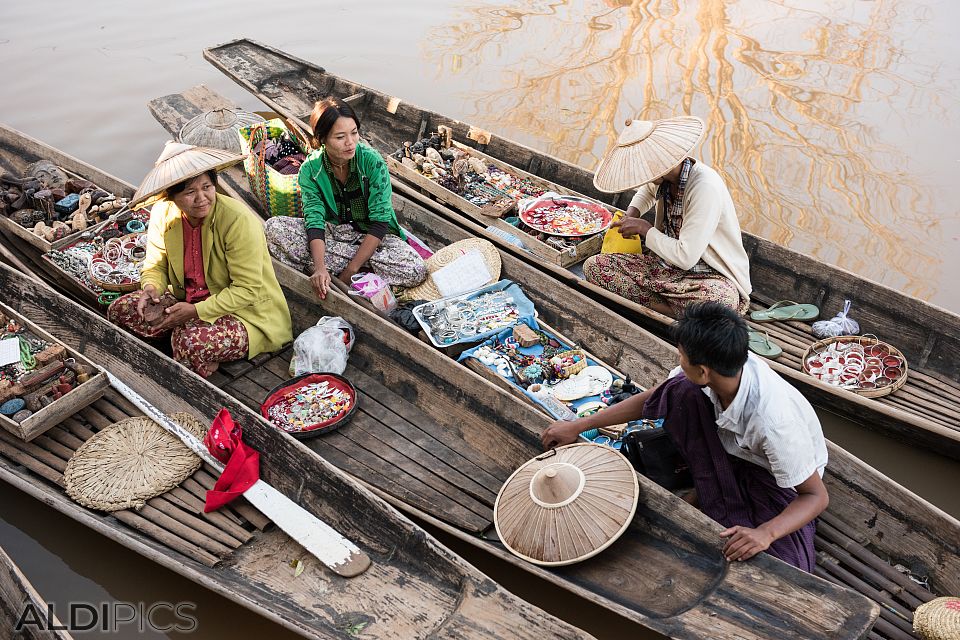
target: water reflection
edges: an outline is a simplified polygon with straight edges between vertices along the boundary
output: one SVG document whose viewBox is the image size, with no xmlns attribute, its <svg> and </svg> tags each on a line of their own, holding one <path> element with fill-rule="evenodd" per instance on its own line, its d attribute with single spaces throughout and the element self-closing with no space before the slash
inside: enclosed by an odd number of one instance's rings
<svg viewBox="0 0 960 640">
<path fill-rule="evenodd" d="M 948 121 L 945 70 L 923 54 L 919 26 L 932 20 L 930 12 L 890 0 L 860 3 L 702 0 L 694 4 L 668 0 L 613 0 L 586 2 L 521 0 L 500 6 L 467 6 L 458 20 L 432 29 L 423 53 L 438 65 L 440 77 L 463 74 L 477 78 L 468 94 L 474 106 L 470 119 L 579 165 L 593 168 L 627 117 L 658 118 L 685 112 L 702 116 L 708 125 L 700 154 L 727 177 L 745 229 L 927 300 L 940 286 L 928 276 L 941 263 L 942 233 L 936 196 L 924 158 L 911 157 L 915 135 L 925 134 L 913 113 Z"/>
</svg>

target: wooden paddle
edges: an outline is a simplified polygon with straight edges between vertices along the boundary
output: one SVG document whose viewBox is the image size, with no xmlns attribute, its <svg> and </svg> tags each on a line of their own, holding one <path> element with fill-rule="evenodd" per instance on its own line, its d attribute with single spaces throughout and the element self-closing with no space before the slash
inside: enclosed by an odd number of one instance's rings
<svg viewBox="0 0 960 640">
<path fill-rule="evenodd" d="M 365 571 L 371 564 L 370 558 L 353 543 L 327 524 L 292 501 L 276 489 L 260 479 L 242 495 L 286 533 L 335 573 L 348 578 L 356 576 Z M 151 404 L 107 370 L 108 379 L 114 388 L 164 429 L 176 436 L 205 462 L 212 466 L 220 473 L 225 466 L 211 454 L 200 440 Z"/>
</svg>

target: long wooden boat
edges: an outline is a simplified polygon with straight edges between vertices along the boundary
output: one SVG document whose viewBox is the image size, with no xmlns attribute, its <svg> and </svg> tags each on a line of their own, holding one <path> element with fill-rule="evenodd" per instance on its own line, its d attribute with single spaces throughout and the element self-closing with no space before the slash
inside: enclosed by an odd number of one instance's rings
<svg viewBox="0 0 960 640">
<path fill-rule="evenodd" d="M 56 616 L 49 617 L 47 603 L 4 549 L 0 546 L 0 638 L 26 640 L 71 640 L 72 636 L 65 630 L 66 628 Z M 33 614 L 24 614 L 29 607 Z"/>
<path fill-rule="evenodd" d="M 501 485 L 517 466 L 540 452 L 539 433 L 548 423 L 546 416 L 336 291 L 318 304 L 305 276 L 275 263 L 298 332 L 325 315 L 339 315 L 352 324 L 358 335 L 346 374 L 361 391 L 361 411 L 344 429 L 304 443 L 320 457 L 363 481 L 394 504 L 465 541 L 534 575 L 647 627 L 676 638 L 723 637 L 758 638 L 865 637 L 878 614 L 876 605 L 857 593 L 798 571 L 766 555 L 748 563 L 727 564 L 720 553 L 719 526 L 694 508 L 642 477 L 639 512 L 627 533 L 607 552 L 586 562 L 552 571 L 526 563 L 506 552 L 492 531 L 492 504 Z M 288 377 L 290 349 L 238 367 L 224 367 L 211 379 L 234 399 L 228 400 L 205 383 L 180 367 L 182 394 L 207 415 L 222 404 L 233 409 L 239 402 L 257 408 L 269 390 Z M 111 325 L 90 313 L 69 319 L 70 335 L 90 347 L 111 342 L 107 335 Z M 276 432 L 268 438 L 257 429 L 253 445 L 270 453 L 268 460 L 292 458 L 292 449 L 302 454 L 303 446 Z M 48 291 L 34 281 L 7 270 L 0 271 L 0 289 L 33 301 Z M 114 329 L 124 348 L 112 358 L 137 362 L 155 372 L 153 359 L 164 357 L 144 345 L 145 356 L 134 355 L 135 339 Z M 185 96 L 175 96 L 170 100 L 183 112 L 169 126 L 177 126 L 194 114 Z M 64 312 L 50 303 L 40 317 L 59 318 Z M 159 379 L 169 379 L 176 364 L 166 359 Z M 347 533 L 352 530 L 341 525 L 350 512 L 330 521 Z M 783 608 L 784 597 L 799 606 Z M 277 437 L 286 443 L 281 449 L 272 441 Z"/>
<path fill-rule="evenodd" d="M 818 576 L 850 586 L 882 604 L 881 615 L 871 637 L 902 640 L 909 629 L 909 613 L 919 602 L 931 598 L 933 593 L 954 593 L 960 586 L 960 556 L 960 523 L 833 444 L 829 442 L 830 460 L 825 478 L 831 493 L 831 506 L 822 519 L 818 541 Z M 616 362 L 628 364 L 643 386 L 659 380 L 662 371 L 673 366 L 675 353 L 665 356 L 666 345 L 636 329 L 619 335 L 616 328 L 606 339 L 617 345 L 645 339 L 645 350 L 632 351 L 629 358 L 619 357 Z M 149 108 L 169 131 L 175 131 L 185 121 L 207 109 L 229 105 L 226 100 L 202 86 L 188 91 L 152 101 Z M 429 221 L 420 205 L 395 195 L 394 202 L 404 225 L 417 218 L 428 222 L 413 228 L 439 243 L 460 239 L 455 233 L 456 226 Z M 456 524 L 385 488 L 380 490 L 397 505 L 458 535 Z M 242 170 L 234 169 L 221 174 L 222 181 L 257 206 Z M 285 287 L 311 299 L 304 277 L 279 264 L 277 270 Z M 910 568 L 915 575 L 938 576 L 929 583 L 933 591 L 925 593 L 905 577 L 891 570 L 888 562 Z M 547 297 L 536 292 L 544 280 L 525 287 L 528 294 L 535 297 L 542 317 L 561 317 Z M 504 254 L 503 259 L 504 275 L 516 275 L 528 266 Z M 470 373 L 454 370 L 441 374 L 444 380 L 460 378 L 460 389 L 471 388 Z M 397 336 L 411 342 L 409 354 L 422 351 L 425 346 L 401 332 Z M 449 235 L 432 237 L 428 232 L 429 223 L 448 230 Z M 564 327 L 570 336 L 584 327 L 572 319 Z M 240 382 L 220 379 L 225 388 L 235 388 Z M 260 380 L 259 390 L 262 394 L 270 380 Z M 248 386 L 244 394 L 259 391 L 257 386 Z M 591 315 L 590 309 L 567 316 Z M 337 314 L 346 316 L 347 310 L 338 307 Z M 423 356 L 436 353 L 429 347 Z M 467 539 L 483 547 L 475 537 Z M 921 551 L 917 554 L 904 552 L 908 549 Z M 381 482 L 375 482 L 376 488 L 386 486 Z"/>
<path fill-rule="evenodd" d="M 506 638 L 555 636 L 565 638 L 590 637 L 502 589 L 357 483 L 225 393 L 193 375 L 167 357 L 32 278 L 4 266 L 0 268 L 3 295 L 12 307 L 119 377 L 165 413 L 187 411 L 208 422 L 225 406 L 244 429 L 244 439 L 261 453 L 261 477 L 359 545 L 374 560 L 369 570 L 348 580 L 329 571 L 278 528 L 267 528 L 265 518 L 246 504 L 207 515 L 201 513 L 206 488 L 210 489 L 217 473 L 204 466 L 180 486 L 150 501 L 141 511 L 123 510 L 106 515 L 81 507 L 65 496 L 61 476 L 74 450 L 105 425 L 140 413 L 114 391 L 29 443 L 0 432 L 0 478 L 76 520 L 148 558 L 306 637 L 329 638 L 357 635 L 390 638 L 433 637 Z M 359 420 L 369 428 L 387 429 L 383 412 L 361 410 Z M 300 559 L 305 569 L 296 576 L 289 563 Z"/>
<path fill-rule="evenodd" d="M 894 342 L 909 360 L 910 374 L 905 387 L 883 398 L 870 399 L 816 380 L 801 371 L 801 358 L 806 348 L 815 341 L 808 324 L 796 322 L 775 322 L 755 326 L 782 345 L 784 352 L 771 365 L 800 389 L 814 404 L 866 426 L 960 460 L 960 316 L 755 236 L 744 233 L 744 243 L 750 257 L 754 308 L 783 298 L 812 302 L 828 313 L 841 309 L 846 298 L 852 301 L 862 328 Z M 530 173 L 616 206 L 625 206 L 632 194 L 603 195 L 593 188 L 591 172 L 495 135 L 482 145 L 469 137 L 470 125 L 421 108 L 333 74 L 312 63 L 246 38 L 204 50 L 204 58 L 290 121 L 304 123 L 316 99 L 330 94 L 348 98 L 363 122 L 364 136 L 385 155 L 441 126 L 451 127 L 457 140 Z M 474 235 L 487 238 L 512 255 L 666 340 L 670 319 L 585 281 L 572 271 L 557 266 L 514 246 L 486 228 L 488 222 L 421 195 L 415 186 L 395 178 L 394 190 L 414 199 Z"/>
</svg>

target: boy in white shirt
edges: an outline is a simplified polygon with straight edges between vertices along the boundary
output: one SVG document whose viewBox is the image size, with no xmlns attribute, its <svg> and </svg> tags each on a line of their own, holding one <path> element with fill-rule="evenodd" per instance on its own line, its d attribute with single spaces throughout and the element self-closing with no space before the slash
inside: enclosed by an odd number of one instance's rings
<svg viewBox="0 0 960 640">
<path fill-rule="evenodd" d="M 664 427 L 690 467 L 696 491 L 695 503 L 707 514 L 728 528 L 719 535 L 727 539 L 723 552 L 728 561 L 743 561 L 763 551 L 812 573 L 815 562 L 814 545 L 815 519 L 830 502 L 822 477 L 827 460 L 826 445 L 817 416 L 806 399 L 759 358 L 747 352 L 747 325 L 735 311 L 714 301 L 688 305 L 673 328 L 680 356 L 680 367 L 662 384 L 587 418 L 571 422 L 555 422 L 543 433 L 543 444 L 547 448 L 575 441 L 578 434 L 588 429 L 618 424 L 641 417 L 664 418 Z"/>
</svg>

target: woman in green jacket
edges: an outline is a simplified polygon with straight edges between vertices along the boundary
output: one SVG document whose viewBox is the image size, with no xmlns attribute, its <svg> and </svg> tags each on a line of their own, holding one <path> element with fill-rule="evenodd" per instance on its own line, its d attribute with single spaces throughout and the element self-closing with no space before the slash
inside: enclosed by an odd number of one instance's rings
<svg viewBox="0 0 960 640">
<path fill-rule="evenodd" d="M 423 259 L 406 241 L 406 235 L 399 225 L 393 208 L 389 172 L 380 154 L 360 141 L 360 121 L 353 109 L 339 98 L 327 98 L 316 103 L 310 121 L 314 135 L 313 144 L 319 146 L 301 166 L 298 179 L 302 195 L 304 218 L 274 217 L 266 222 L 265 231 L 270 252 L 275 258 L 310 275 L 313 288 L 321 298 L 326 297 L 332 274 L 348 285 L 353 275 L 365 268 L 379 275 L 390 285 L 411 287 L 421 283 L 428 275 Z"/>
<path fill-rule="evenodd" d="M 145 338 L 170 337 L 174 358 L 203 377 L 211 376 L 221 362 L 247 358 L 278 349 L 292 339 L 292 325 L 288 307 L 274 272 L 259 219 L 243 203 L 216 192 L 217 170 L 243 159 L 239 155 L 170 142 L 135 197 L 138 202 L 160 193 L 162 198 L 152 206 L 148 229 L 146 256 L 141 269 L 141 289 L 117 299 L 108 309 L 108 319 Z"/>
</svg>

